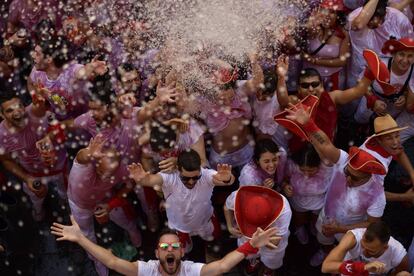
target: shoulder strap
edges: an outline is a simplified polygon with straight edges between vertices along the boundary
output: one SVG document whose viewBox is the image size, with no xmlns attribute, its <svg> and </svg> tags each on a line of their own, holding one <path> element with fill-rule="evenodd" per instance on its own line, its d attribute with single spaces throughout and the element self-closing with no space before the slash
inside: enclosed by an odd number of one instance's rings
<svg viewBox="0 0 414 276">
<path fill-rule="evenodd" d="M 310 55 L 314 55 L 318 53 L 327 43 L 327 42 L 330 38 L 334 36 L 335 32 L 332 32 L 332 33 L 318 48 L 313 51 L 314 52 L 309 53 Z"/>
<path fill-rule="evenodd" d="M 408 76 L 402 88 L 401 89 L 399 95 L 400 93 L 404 93 L 404 92 L 407 88 L 413 72 L 414 67 L 414 63 L 413 65 L 411 65 L 410 71 Z"/>
</svg>

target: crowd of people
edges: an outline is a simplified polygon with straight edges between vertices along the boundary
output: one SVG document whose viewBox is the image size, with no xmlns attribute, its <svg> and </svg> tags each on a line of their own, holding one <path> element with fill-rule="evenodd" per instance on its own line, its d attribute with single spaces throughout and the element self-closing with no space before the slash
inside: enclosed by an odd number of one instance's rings
<svg viewBox="0 0 414 276">
<path fill-rule="evenodd" d="M 222 275 L 244 260 L 243 272 L 253 276 L 260 266 L 262 275 L 277 275 L 292 237 L 303 247 L 313 236 L 320 246 L 307 262 L 325 273 L 344 275 L 414 275 L 414 229 L 404 229 L 409 232 L 403 239 L 393 231 L 396 227 L 383 219 L 385 207 L 395 204 L 406 210 L 414 209 L 414 170 L 411 159 L 414 154 L 404 148 L 414 135 L 414 32 L 413 28 L 414 0 L 368 0 L 364 1 L 324 0 L 309 1 L 303 17 L 290 20 L 277 41 L 270 41 L 246 54 L 242 63 L 230 56 L 210 51 L 214 46 L 203 40 L 204 47 L 195 50 L 206 76 L 202 76 L 211 83 L 207 92 L 190 84 L 183 68 L 170 60 L 175 51 L 171 37 L 156 47 L 151 42 L 155 32 L 145 18 L 122 17 L 120 11 L 133 10 L 130 1 L 14 0 L 1 5 L 5 16 L 0 21 L 0 153 L 2 194 L 7 194 L 7 182 L 18 182 L 30 200 L 33 220 L 40 223 L 51 210 L 43 205 L 53 189 L 67 208 L 72 226 L 54 222 L 50 230 L 58 239 L 75 242 L 85 249 L 100 276 L 109 275 L 109 268 L 125 275 Z M 138 219 L 154 234 L 159 233 L 156 246 L 156 260 L 126 261 L 98 245 L 94 223 L 105 224 L 112 221 L 126 232 L 132 247 L 140 248 L 144 239 Z M 220 243 L 224 231 L 237 239 L 238 248 L 223 257 L 205 264 L 181 259 L 193 249 L 192 237 L 197 236 L 206 242 L 206 255 Z M 389 174 L 396 163 L 403 168 L 403 177 L 397 179 Z M 139 201 L 139 207 L 131 203 L 131 195 Z M 2 244 L 0 239 L 0 251 L 8 250 Z"/>
</svg>

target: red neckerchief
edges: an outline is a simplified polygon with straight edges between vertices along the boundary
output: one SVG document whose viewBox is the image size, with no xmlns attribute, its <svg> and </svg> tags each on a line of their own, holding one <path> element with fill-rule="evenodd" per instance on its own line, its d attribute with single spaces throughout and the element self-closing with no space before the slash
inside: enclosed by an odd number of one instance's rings
<svg viewBox="0 0 414 276">
<path fill-rule="evenodd" d="M 397 157 L 389 153 L 376 141 L 375 142 L 375 138 L 373 138 L 366 142 L 366 148 L 376 152 L 381 155 L 381 156 L 385 158 L 389 158 L 391 155 L 394 160 L 397 159 L 395 158 Z"/>
</svg>

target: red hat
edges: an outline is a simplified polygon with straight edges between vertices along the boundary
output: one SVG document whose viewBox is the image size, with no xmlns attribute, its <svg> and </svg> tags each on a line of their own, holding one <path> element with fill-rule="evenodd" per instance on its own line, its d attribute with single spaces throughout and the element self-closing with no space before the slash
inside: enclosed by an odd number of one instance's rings
<svg viewBox="0 0 414 276">
<path fill-rule="evenodd" d="M 343 0 L 321 0 L 320 7 L 326 9 L 337 11 L 345 11 L 346 9 L 345 4 L 344 6 Z"/>
<path fill-rule="evenodd" d="M 213 79 L 216 84 L 222 85 L 227 84 L 231 82 L 236 81 L 238 78 L 238 71 L 237 67 L 231 69 L 225 68 L 220 68 L 217 70 L 213 72 Z"/>
<path fill-rule="evenodd" d="M 381 87 L 385 95 L 390 95 L 395 93 L 397 89 L 392 85 L 389 83 L 390 79 L 390 74 L 388 70 L 386 65 L 380 60 L 375 52 L 371 50 L 367 49 L 366 48 L 363 52 L 363 56 L 366 62 L 369 69 L 375 77 L 376 80 Z"/>
<path fill-rule="evenodd" d="M 276 122 L 284 127 L 301 138 L 308 141 L 310 140 L 308 135 L 307 134 L 297 122 L 291 120 L 286 118 L 288 114 L 287 110 L 282 112 L 274 116 L 274 118 L 275 122 Z M 310 113 L 312 119 L 316 114 L 316 107 L 319 101 L 319 98 L 313 95 L 308 95 L 298 103 L 294 106 L 298 107 L 301 105 L 305 106 L 310 108 Z"/>
<path fill-rule="evenodd" d="M 371 174 L 386 175 L 386 169 L 382 163 L 369 153 L 357 147 L 354 146 L 349 149 L 349 153 L 348 164 L 352 169 L 362 172 Z"/>
<path fill-rule="evenodd" d="M 389 53 L 392 54 L 399 51 L 410 50 L 414 51 L 414 40 L 411 38 L 406 37 L 398 40 L 394 39 L 394 38 L 387 40 L 384 44 L 382 48 L 382 53 L 387 54 Z"/>
<path fill-rule="evenodd" d="M 260 186 L 241 186 L 236 194 L 235 201 L 235 209 L 234 211 L 237 224 L 242 234 L 250 239 L 259 226 L 264 230 L 265 230 L 271 226 L 277 219 L 280 215 L 284 207 L 283 197 L 277 192 L 268 188 Z"/>
</svg>

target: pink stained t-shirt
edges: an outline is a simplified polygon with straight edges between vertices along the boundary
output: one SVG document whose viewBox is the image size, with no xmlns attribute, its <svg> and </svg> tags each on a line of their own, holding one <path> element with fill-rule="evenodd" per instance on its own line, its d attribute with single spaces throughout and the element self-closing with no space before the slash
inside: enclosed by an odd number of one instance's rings
<svg viewBox="0 0 414 276">
<path fill-rule="evenodd" d="M 56 118 L 59 120 L 64 120 L 74 118 L 79 115 L 82 114 L 88 110 L 88 102 L 85 82 L 77 80 L 76 77 L 77 71 L 84 67 L 83 65 L 74 63 L 67 66 L 59 76 L 55 79 L 49 79 L 45 71 L 37 71 L 34 66 L 29 76 L 34 85 L 39 85 L 46 88 L 50 91 L 50 95 L 47 100 L 50 105 L 51 111 L 56 114 Z"/>
<path fill-rule="evenodd" d="M 341 44 L 325 44 L 325 46 L 314 56 L 325 59 L 328 58 L 338 58 L 340 53 L 340 48 Z M 322 77 L 326 77 L 330 76 L 335 73 L 340 71 L 345 67 L 331 67 L 321 66 L 309 63 L 305 61 L 304 60 L 303 68 L 313 68 L 317 70 L 320 74 Z M 315 51 L 322 43 L 319 41 L 320 40 L 316 38 L 309 41 L 308 53 L 311 53 Z"/>
<path fill-rule="evenodd" d="M 365 61 L 362 54 L 364 49 L 370 49 L 380 55 L 384 43 L 392 36 L 396 37 L 398 39 L 404 37 L 413 37 L 413 27 L 411 23 L 405 15 L 399 11 L 391 7 L 387 7 L 384 23 L 375 29 L 370 29 L 366 27 L 361 30 L 356 31 L 350 30 L 349 32 L 350 40 L 352 47 L 352 55 L 351 64 L 349 72 L 350 82 L 356 83 L 358 77 L 365 67 Z M 349 30 L 353 20 L 358 16 L 362 9 L 362 6 L 349 14 L 348 19 L 348 28 Z"/>
<path fill-rule="evenodd" d="M 0 154 L 8 154 L 26 171 L 34 175 L 45 174 L 49 174 L 54 171 L 59 171 L 63 169 L 66 162 L 67 155 L 65 149 L 61 147 L 56 153 L 58 158 L 56 164 L 52 167 L 45 165 L 36 146 L 36 142 L 45 137 L 47 133 L 48 122 L 46 116 L 40 118 L 35 116 L 31 111 L 32 107 L 31 104 L 25 108 L 28 118 L 28 122 L 25 128 L 18 132 L 12 133 L 6 126 L 4 120 L 0 124 Z"/>
<path fill-rule="evenodd" d="M 120 122 L 115 126 L 102 129 L 98 128 L 95 121 L 92 116 L 92 112 L 90 111 L 79 116 L 74 121 L 75 127 L 83 129 L 90 133 L 92 137 L 96 137 L 99 133 L 106 141 L 106 145 L 115 147 L 121 156 L 124 164 L 128 164 L 132 162 L 140 162 L 140 148 L 138 144 L 138 138 L 141 134 L 142 127 L 138 124 L 137 115 L 140 109 L 139 107 L 134 107 L 131 118 L 129 119 L 122 118 Z"/>
<path fill-rule="evenodd" d="M 252 185 L 259 186 L 263 186 L 264 180 L 271 177 L 265 172 L 256 165 L 254 161 L 251 161 L 245 165 L 242 169 L 240 173 L 239 180 L 239 185 L 242 186 Z M 285 169 L 287 157 L 286 151 L 282 147 L 279 150 L 280 157 L 279 158 L 279 162 L 277 166 L 275 176 L 273 176 L 275 184 L 273 185 L 281 185 L 285 175 Z"/>
<path fill-rule="evenodd" d="M 261 131 L 262 133 L 270 135 L 274 135 L 278 127 L 278 125 L 273 118 L 277 113 L 281 112 L 279 103 L 276 94 L 271 99 L 266 101 L 258 101 L 256 96 L 251 99 L 251 105 L 253 113 L 253 126 Z"/>
<path fill-rule="evenodd" d="M 311 177 L 304 175 L 297 164 L 295 164 L 292 160 L 288 159 L 286 169 L 286 176 L 289 180 L 289 184 L 293 187 L 293 195 L 290 199 L 294 207 L 298 207 L 302 209 L 309 210 L 319 210 L 323 207 L 326 193 L 331 181 L 333 171 L 332 167 L 328 167 L 323 164 L 320 165 L 317 173 Z"/>
<path fill-rule="evenodd" d="M 84 165 L 85 164 L 79 164 L 75 159 L 69 175 L 68 198 L 78 206 L 84 209 L 91 209 L 95 208 L 97 204 L 102 203 L 105 199 L 109 199 L 113 194 L 112 189 L 115 185 L 128 182 L 130 181 L 128 171 L 126 166 L 121 164 L 114 174 L 109 179 L 102 181 L 96 174 L 95 168 L 92 163 Z"/>
<path fill-rule="evenodd" d="M 358 187 L 348 187 L 345 174 L 344 173 L 344 168 L 347 164 L 349 155 L 345 152 L 341 150 L 340 158 L 333 168 L 332 182 L 327 192 L 324 209 L 325 216 L 332 218 L 340 224 L 347 225 L 358 223 L 366 220 L 368 215 L 374 217 L 382 217 L 386 203 L 382 180 L 378 175 L 372 175 L 369 181 Z"/>
</svg>

